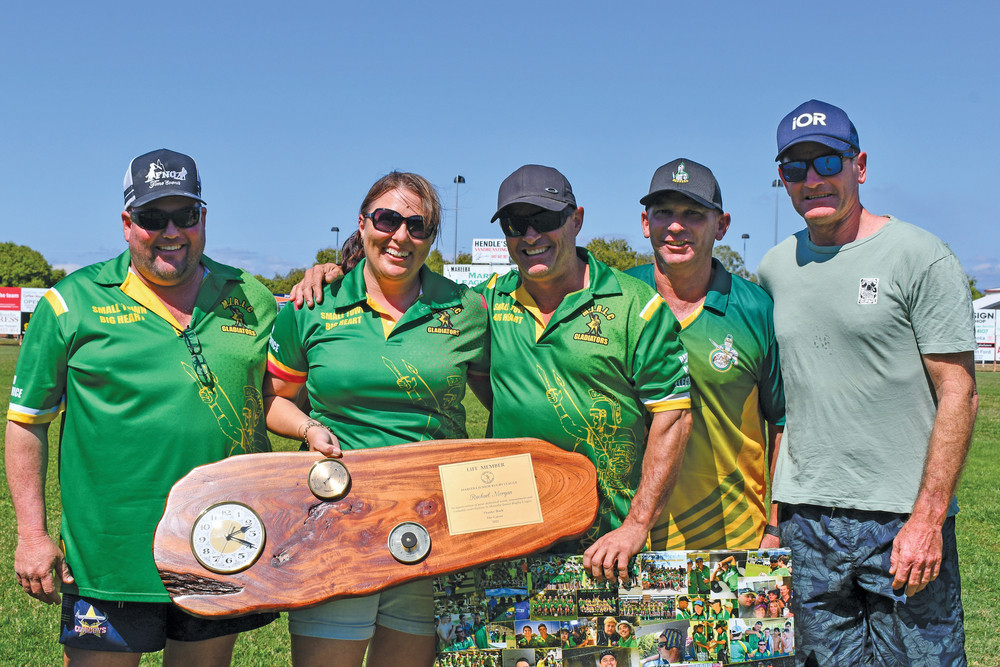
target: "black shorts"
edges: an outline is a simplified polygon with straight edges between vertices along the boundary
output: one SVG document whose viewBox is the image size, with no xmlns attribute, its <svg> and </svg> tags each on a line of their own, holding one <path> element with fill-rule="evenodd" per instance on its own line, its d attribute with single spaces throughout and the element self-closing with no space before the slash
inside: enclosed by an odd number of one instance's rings
<svg viewBox="0 0 1000 667">
<path fill-rule="evenodd" d="M 170 603 L 125 602 L 102 600 L 63 593 L 59 643 L 81 650 L 140 653 L 161 651 L 165 646 L 167 639 L 179 641 L 200 641 L 252 630 L 267 625 L 278 617 L 278 613 L 265 613 L 225 619 L 210 619 L 193 616 Z"/>
</svg>

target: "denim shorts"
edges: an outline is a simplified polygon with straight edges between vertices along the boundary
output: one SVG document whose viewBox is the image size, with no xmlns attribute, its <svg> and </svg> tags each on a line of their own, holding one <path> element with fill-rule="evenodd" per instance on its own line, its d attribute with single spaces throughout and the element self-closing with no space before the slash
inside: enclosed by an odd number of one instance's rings
<svg viewBox="0 0 1000 667">
<path fill-rule="evenodd" d="M 252 630 L 268 624 L 279 616 L 275 612 L 223 619 L 202 618 L 191 615 L 170 603 L 125 602 L 102 600 L 63 592 L 59 642 L 71 648 L 95 651 L 142 653 L 160 651 L 165 647 L 167 639 L 179 641 L 201 641 Z"/>
<path fill-rule="evenodd" d="M 959 667 L 967 664 L 964 648 L 964 617 L 961 599 L 954 516 L 948 518 L 942 527 L 943 551 L 939 577 L 912 597 L 892 589 L 893 578 L 889 573 L 893 541 L 908 517 L 904 514 L 787 504 L 781 508 L 781 545 L 791 549 L 796 662 L 801 665 L 865 665 L 931 667 Z"/>
<path fill-rule="evenodd" d="M 435 636 L 433 594 L 433 579 L 424 579 L 394 587 L 369 596 L 336 600 L 308 609 L 293 610 L 288 613 L 290 633 L 294 635 L 341 640 L 366 640 L 371 638 L 377 625 L 408 634 L 430 636 Z"/>
</svg>

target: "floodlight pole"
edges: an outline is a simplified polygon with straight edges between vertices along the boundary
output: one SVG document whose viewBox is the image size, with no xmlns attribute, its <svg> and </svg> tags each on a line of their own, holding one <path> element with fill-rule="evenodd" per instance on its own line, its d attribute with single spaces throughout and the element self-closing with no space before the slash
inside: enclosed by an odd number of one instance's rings
<svg viewBox="0 0 1000 667">
<path fill-rule="evenodd" d="M 338 226 L 333 226 L 329 231 L 336 233 L 335 250 L 335 259 L 336 263 L 340 264 L 340 253 L 339 234 L 340 230 Z"/>
<path fill-rule="evenodd" d="M 775 211 L 774 241 L 774 245 L 777 245 L 778 239 L 778 218 L 779 192 L 778 188 L 782 188 L 782 183 L 780 179 L 775 179 L 771 184 L 773 188 L 776 188 Z"/>
<path fill-rule="evenodd" d="M 452 180 L 456 185 L 456 195 L 455 212 L 454 233 L 453 262 L 457 263 L 457 242 L 458 220 L 458 200 L 459 190 L 458 185 L 466 182 L 465 177 L 458 175 Z"/>
</svg>

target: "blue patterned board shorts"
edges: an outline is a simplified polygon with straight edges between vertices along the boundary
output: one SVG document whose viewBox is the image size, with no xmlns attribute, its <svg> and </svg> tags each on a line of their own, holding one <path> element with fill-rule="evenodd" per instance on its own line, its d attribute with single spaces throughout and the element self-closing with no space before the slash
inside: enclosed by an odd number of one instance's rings
<svg viewBox="0 0 1000 667">
<path fill-rule="evenodd" d="M 908 515 L 802 505 L 784 505 L 780 525 L 782 546 L 791 548 L 794 626 L 796 635 L 796 662 L 800 665 L 951 667 L 968 665 L 964 650 L 964 616 L 960 596 L 960 585 L 954 517 L 949 517 L 942 528 L 943 554 L 939 577 L 911 598 L 893 590 L 889 573 L 892 544 Z"/>
</svg>

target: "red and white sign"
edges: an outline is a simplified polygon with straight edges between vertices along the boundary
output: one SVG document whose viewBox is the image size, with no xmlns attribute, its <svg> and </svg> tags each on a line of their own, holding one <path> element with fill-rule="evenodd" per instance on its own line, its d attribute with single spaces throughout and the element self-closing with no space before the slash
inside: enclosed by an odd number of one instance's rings
<svg viewBox="0 0 1000 667">
<path fill-rule="evenodd" d="M 21 287 L 0 287 L 0 310 L 7 311 L 21 311 Z"/>
</svg>

